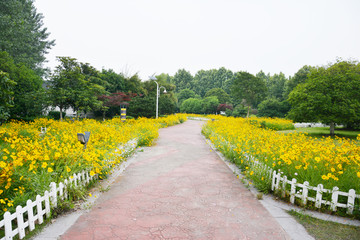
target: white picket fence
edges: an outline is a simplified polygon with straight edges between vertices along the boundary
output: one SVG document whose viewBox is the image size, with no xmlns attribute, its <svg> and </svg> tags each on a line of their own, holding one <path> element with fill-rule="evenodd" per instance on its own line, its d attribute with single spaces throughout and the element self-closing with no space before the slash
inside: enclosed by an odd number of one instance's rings
<svg viewBox="0 0 360 240">
<path fill-rule="evenodd" d="M 297 179 L 293 178 L 291 181 L 287 179 L 287 176 L 281 176 L 280 172 L 278 173 L 273 169 L 267 165 L 259 161 L 254 157 L 244 152 L 242 153 L 245 157 L 245 160 L 249 166 L 253 169 L 256 175 L 256 169 L 262 171 L 264 170 L 268 172 L 268 177 L 272 178 L 272 182 L 271 187 L 272 191 L 281 192 L 281 195 L 284 199 L 288 193 L 289 194 L 291 203 L 295 205 L 295 199 L 299 198 L 304 206 L 306 205 L 308 201 L 314 202 L 316 208 L 321 208 L 322 205 L 330 206 L 330 211 L 337 211 L 337 207 L 343 208 L 347 209 L 347 214 L 353 214 L 356 199 L 360 199 L 360 194 L 356 194 L 355 189 L 350 189 L 349 192 L 344 192 L 340 191 L 338 187 L 334 186 L 332 190 L 328 189 L 324 189 L 323 184 L 318 184 L 316 187 L 310 186 L 308 180 L 303 183 L 297 183 Z M 230 143 L 221 136 L 217 135 L 217 138 L 221 138 L 231 149 L 227 149 L 233 151 L 236 146 L 235 146 Z M 323 194 L 331 194 L 331 201 L 323 199 Z M 339 197 L 347 197 L 347 203 L 339 203 Z M 309 191 L 315 191 L 316 193 L 315 197 L 309 197 Z M 285 189 L 287 189 L 287 184 L 291 185 L 290 186 L 290 191 Z"/>
<path fill-rule="evenodd" d="M 81 185 L 85 186 L 98 177 L 96 175 L 90 176 L 89 172 L 83 172 L 73 175 L 59 184 L 52 182 L 50 185 L 50 192 L 45 190 L 44 196 L 36 195 L 36 201 L 28 200 L 25 207 L 17 206 L 15 212 L 11 214 L 10 212 L 5 212 L 3 220 L 0 221 L 0 231 L 4 230 L 5 236 L 0 239 L 1 240 L 11 240 L 18 235 L 20 239 L 24 239 L 26 232 L 26 228 L 32 232 L 35 228 L 35 224 L 42 224 L 44 221 L 44 217 L 49 218 L 50 216 L 51 208 L 57 208 L 58 199 L 63 200 L 68 198 L 68 192 L 67 190 L 69 186 L 76 186 Z M 137 139 L 133 139 L 118 148 L 121 150 L 121 155 L 125 155 L 137 147 Z"/>
<path fill-rule="evenodd" d="M 297 181 L 294 177 L 291 181 L 287 179 L 287 176 L 281 176 L 281 173 L 277 173 L 276 171 L 273 171 L 272 178 L 272 191 L 281 191 L 281 196 L 285 198 L 286 194 L 289 194 L 291 203 L 295 205 L 295 198 L 301 199 L 301 204 L 306 205 L 308 201 L 314 202 L 316 208 L 321 208 L 322 205 L 326 205 L 330 206 L 330 211 L 336 211 L 338 206 L 339 207 L 347 209 L 347 214 L 352 214 L 353 212 L 356 198 L 360 199 L 360 194 L 356 194 L 354 189 L 350 189 L 349 192 L 344 192 L 340 191 L 338 187 L 334 186 L 332 190 L 328 189 L 324 189 L 323 184 L 318 184 L 316 187 L 310 186 L 308 180 L 303 183 L 297 183 Z M 347 203 L 338 203 L 339 196 L 347 197 Z M 331 200 L 329 201 L 323 199 L 324 193 L 331 194 Z M 316 192 L 315 197 L 309 197 L 309 191 L 313 191 Z M 290 185 L 290 190 L 291 191 L 287 190 L 287 185 Z"/>
</svg>

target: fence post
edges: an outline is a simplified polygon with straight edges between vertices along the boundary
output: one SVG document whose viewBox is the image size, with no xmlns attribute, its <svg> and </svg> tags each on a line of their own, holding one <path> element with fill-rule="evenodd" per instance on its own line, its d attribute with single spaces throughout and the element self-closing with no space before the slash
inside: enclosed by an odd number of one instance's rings
<svg viewBox="0 0 360 240">
<path fill-rule="evenodd" d="M 336 211 L 336 209 L 338 201 L 338 192 L 339 188 L 335 186 L 332 191 L 331 205 L 330 209 L 333 211 Z"/>
<path fill-rule="evenodd" d="M 352 214 L 353 212 L 355 201 L 355 191 L 354 189 L 350 189 L 348 195 L 349 193 L 348 197 L 347 208 L 347 214 Z"/>
<path fill-rule="evenodd" d="M 282 192 L 282 197 L 285 198 L 286 194 L 286 188 L 287 180 L 287 176 L 285 176 L 283 177 Z"/>
<path fill-rule="evenodd" d="M 45 202 L 45 213 L 47 218 L 51 217 L 50 216 L 50 198 L 48 190 L 47 192 L 46 190 L 44 196 L 45 200 L 44 198 Z"/>
<path fill-rule="evenodd" d="M 50 185 L 50 199 L 52 204 L 56 209 L 57 205 L 57 189 L 56 184 L 55 182 L 51 182 Z"/>
<path fill-rule="evenodd" d="M 308 193 L 309 183 L 310 182 L 306 181 L 303 183 L 303 189 L 302 198 L 302 202 L 304 205 L 305 206 L 307 202 Z"/>
<path fill-rule="evenodd" d="M 291 186 L 290 197 L 290 201 L 293 205 L 294 204 L 296 191 L 296 183 L 297 181 L 294 177 L 291 182 Z"/>
<path fill-rule="evenodd" d="M 38 195 L 36 197 L 37 214 L 37 217 L 40 225 L 41 223 L 42 225 L 43 221 L 42 208 L 42 204 L 41 197 L 42 196 Z"/>
<path fill-rule="evenodd" d="M 12 223 L 11 216 L 10 212 L 5 212 L 4 217 L 5 236 L 6 239 L 8 240 L 12 240 Z"/>
<path fill-rule="evenodd" d="M 68 199 L 68 190 L 67 192 L 68 184 L 69 184 L 67 179 L 65 179 L 64 182 L 64 189 L 63 187 L 64 191 L 64 195 L 65 199 Z"/>
<path fill-rule="evenodd" d="M 281 175 L 279 172 L 277 175 L 277 180 L 275 184 L 275 191 L 278 191 L 279 189 L 279 187 L 281 179 Z"/>
<path fill-rule="evenodd" d="M 64 200 L 64 185 L 61 181 L 59 184 L 59 196 L 61 200 Z"/>
<path fill-rule="evenodd" d="M 23 214 L 23 208 L 21 206 L 17 206 L 16 209 L 17 225 L 18 230 L 19 234 L 19 238 L 21 239 L 25 237 L 25 230 Z"/>
<path fill-rule="evenodd" d="M 33 202 L 30 200 L 28 200 L 26 204 L 27 204 L 28 220 L 29 226 L 29 230 L 32 231 L 35 229 L 35 222 L 33 210 Z"/>
<path fill-rule="evenodd" d="M 315 207 L 320 208 L 321 208 L 322 200 L 323 186 L 322 184 L 318 184 L 317 189 L 316 196 Z"/>
</svg>

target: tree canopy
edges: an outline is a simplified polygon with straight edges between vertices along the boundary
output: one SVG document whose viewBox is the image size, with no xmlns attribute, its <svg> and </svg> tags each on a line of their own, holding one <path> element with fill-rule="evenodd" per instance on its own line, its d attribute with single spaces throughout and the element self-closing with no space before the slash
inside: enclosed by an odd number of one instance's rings
<svg viewBox="0 0 360 240">
<path fill-rule="evenodd" d="M 312 68 L 305 83 L 299 84 L 289 95 L 289 101 L 292 107 L 288 115 L 295 121 L 310 121 L 315 122 L 319 121 L 325 123 L 330 124 L 330 134 L 334 135 L 334 124 L 342 124 L 351 123 L 360 121 L 360 71 L 360 64 L 355 62 L 345 61 L 337 61 L 336 63 L 326 67 L 322 67 Z"/>
<path fill-rule="evenodd" d="M 33 0 L 5 0 L 0 2 L 0 51 L 6 51 L 14 60 L 15 64 L 23 63 L 27 67 L 35 71 L 39 75 L 44 75 L 44 70 L 42 65 L 46 59 L 45 55 L 51 47 L 55 45 L 54 40 L 48 40 L 49 34 L 47 28 L 43 27 L 42 14 L 37 13 L 35 6 L 34 8 Z"/>
<path fill-rule="evenodd" d="M 248 107 L 248 112 L 247 116 L 249 117 L 250 107 L 256 107 L 266 96 L 267 90 L 265 82 L 261 79 L 247 72 L 238 72 L 235 76 L 232 87 L 231 92 L 234 99 L 240 101 L 245 100 L 246 104 Z"/>
</svg>

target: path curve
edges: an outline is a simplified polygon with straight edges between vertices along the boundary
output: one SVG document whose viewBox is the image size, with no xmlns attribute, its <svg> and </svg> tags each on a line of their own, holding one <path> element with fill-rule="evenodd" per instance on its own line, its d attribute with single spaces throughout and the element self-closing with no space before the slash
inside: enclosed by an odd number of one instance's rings
<svg viewBox="0 0 360 240">
<path fill-rule="evenodd" d="M 242 184 L 218 156 L 212 151 L 201 135 L 201 127 L 204 122 L 189 120 L 182 124 L 160 130 L 156 145 L 146 149 L 137 155 L 135 160 L 115 182 L 109 191 L 103 194 L 89 212 L 82 215 L 72 227 L 60 239 L 225 239 L 291 239 L 277 222 L 252 194 Z"/>
</svg>

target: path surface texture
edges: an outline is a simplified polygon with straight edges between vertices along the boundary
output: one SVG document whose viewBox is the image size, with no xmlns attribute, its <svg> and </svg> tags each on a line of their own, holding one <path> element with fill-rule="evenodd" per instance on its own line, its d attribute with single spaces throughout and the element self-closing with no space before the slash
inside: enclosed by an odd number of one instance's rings
<svg viewBox="0 0 360 240">
<path fill-rule="evenodd" d="M 277 222 L 242 183 L 237 178 L 218 156 L 209 147 L 201 134 L 201 127 L 204 122 L 189 120 L 182 124 L 160 130 L 160 135 L 155 145 L 137 154 L 136 159 L 116 181 L 107 192 L 100 197 L 90 211 L 82 215 L 72 227 L 60 239 L 225 239 L 291 239 Z"/>
</svg>

